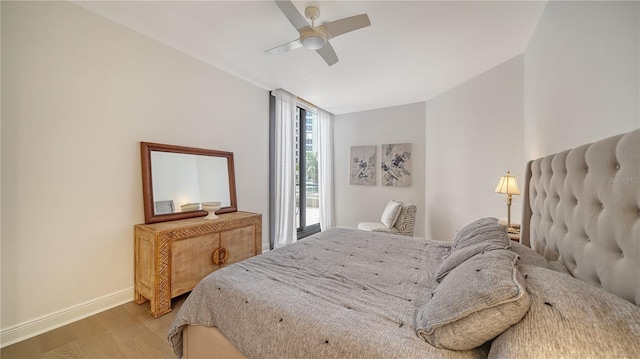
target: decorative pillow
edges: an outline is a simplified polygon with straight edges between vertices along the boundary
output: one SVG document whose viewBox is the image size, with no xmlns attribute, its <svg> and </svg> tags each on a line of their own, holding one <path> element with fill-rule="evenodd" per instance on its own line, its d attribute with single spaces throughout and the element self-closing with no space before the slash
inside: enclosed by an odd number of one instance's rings
<svg viewBox="0 0 640 359">
<path fill-rule="evenodd" d="M 531 297 L 531 308 L 523 319 L 500 335 L 492 343 L 488 358 L 638 358 L 640 351 L 640 307 L 615 295 L 568 275 L 544 268 L 527 265 L 518 265 L 527 283 L 527 289 Z"/>
<path fill-rule="evenodd" d="M 525 281 L 515 264 L 519 256 L 508 250 L 492 250 L 474 256 L 452 270 L 436 288 L 430 301 L 417 312 L 416 321 L 417 334 L 435 347 L 456 350 L 468 350 L 479 346 L 495 337 L 523 318 L 529 308 L 530 300 L 526 288 Z"/>
<path fill-rule="evenodd" d="M 561 263 L 557 261 L 551 261 L 539 253 L 529 247 L 517 242 L 512 242 L 511 245 L 510 250 L 518 254 L 519 256 L 518 266 L 520 267 L 523 265 L 530 265 L 549 269 L 557 271 L 566 274 L 570 275 L 569 270 Z"/>
<path fill-rule="evenodd" d="M 468 259 L 479 253 L 499 249 L 507 249 L 512 245 L 506 231 L 506 227 L 499 224 L 497 218 L 488 217 L 474 221 L 466 226 L 458 232 L 452 244 L 450 255 L 446 258 L 436 272 L 436 280 L 439 282 L 453 269 Z"/>
<path fill-rule="evenodd" d="M 385 227 L 390 228 L 394 226 L 400 214 L 402 204 L 393 200 L 390 200 L 382 214 L 381 221 L 385 226 Z"/>
</svg>

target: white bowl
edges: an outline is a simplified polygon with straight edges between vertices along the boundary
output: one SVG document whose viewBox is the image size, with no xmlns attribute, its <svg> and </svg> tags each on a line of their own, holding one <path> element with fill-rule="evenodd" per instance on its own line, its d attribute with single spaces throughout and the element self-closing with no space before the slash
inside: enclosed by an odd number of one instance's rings
<svg viewBox="0 0 640 359">
<path fill-rule="evenodd" d="M 202 209 L 210 213 L 203 219 L 215 219 L 220 218 L 214 213 L 221 208 L 221 202 L 202 202 Z"/>
</svg>

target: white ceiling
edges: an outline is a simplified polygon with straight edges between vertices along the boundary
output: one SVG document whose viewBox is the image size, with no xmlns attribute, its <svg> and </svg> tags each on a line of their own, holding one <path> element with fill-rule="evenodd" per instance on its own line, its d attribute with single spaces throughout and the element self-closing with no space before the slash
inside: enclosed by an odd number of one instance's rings
<svg viewBox="0 0 640 359">
<path fill-rule="evenodd" d="M 341 61 L 329 67 L 317 53 L 302 48 L 278 55 L 265 54 L 266 50 L 297 38 L 298 34 L 273 1 L 258 1 L 92 1 L 75 3 L 85 8 L 268 90 L 283 88 L 310 102 L 335 114 L 339 114 L 425 101 L 513 57 L 523 53 L 546 5 L 544 1 L 293 1 L 302 14 L 306 6 L 315 5 L 321 9 L 320 23 L 367 12 L 372 26 L 336 37 L 330 41 Z"/>
</svg>

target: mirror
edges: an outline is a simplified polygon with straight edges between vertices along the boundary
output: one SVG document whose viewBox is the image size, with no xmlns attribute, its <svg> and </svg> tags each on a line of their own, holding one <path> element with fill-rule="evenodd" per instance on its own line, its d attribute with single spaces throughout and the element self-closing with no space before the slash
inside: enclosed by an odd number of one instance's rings
<svg viewBox="0 0 640 359">
<path fill-rule="evenodd" d="M 207 212 L 201 209 L 201 202 L 221 202 L 221 208 L 216 214 L 232 212 L 237 211 L 233 153 L 229 152 L 152 143 L 141 142 L 141 154 L 145 224 L 154 223 L 195 217 L 206 216 Z"/>
</svg>

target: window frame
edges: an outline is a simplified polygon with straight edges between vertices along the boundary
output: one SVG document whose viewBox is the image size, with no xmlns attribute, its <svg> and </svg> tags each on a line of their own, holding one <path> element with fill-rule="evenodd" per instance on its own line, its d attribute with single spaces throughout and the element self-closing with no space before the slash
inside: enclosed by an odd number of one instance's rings
<svg viewBox="0 0 640 359">
<path fill-rule="evenodd" d="M 299 189 L 299 213 L 297 214 L 300 226 L 296 228 L 297 230 L 297 238 L 298 240 L 317 233 L 321 232 L 320 223 L 313 224 L 309 226 L 306 225 L 306 152 L 306 140 L 307 126 L 306 119 L 308 110 L 301 106 L 297 106 L 299 116 L 298 123 L 297 146 L 296 150 L 298 154 L 298 163 L 299 173 L 297 185 Z"/>
</svg>

